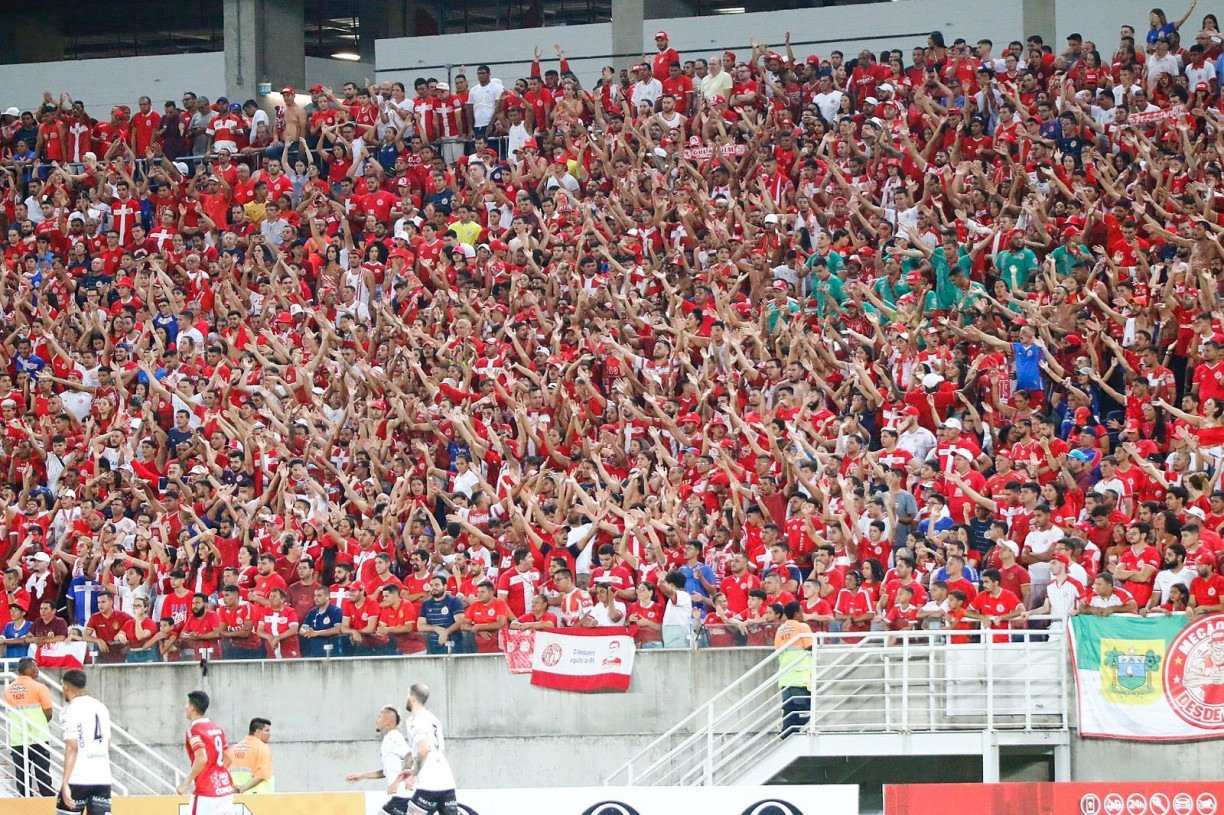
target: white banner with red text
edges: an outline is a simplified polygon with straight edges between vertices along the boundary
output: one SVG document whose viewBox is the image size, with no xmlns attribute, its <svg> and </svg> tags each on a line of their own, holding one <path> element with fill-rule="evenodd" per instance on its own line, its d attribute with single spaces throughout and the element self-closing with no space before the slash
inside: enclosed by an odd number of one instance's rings
<svg viewBox="0 0 1224 815">
<path fill-rule="evenodd" d="M 531 635 L 507 637 L 506 656 L 511 673 L 531 672 L 531 684 L 541 687 L 578 692 L 627 691 L 630 684 L 636 648 L 633 639 L 624 628 L 615 627 L 551 629 L 529 632 L 506 632 L 511 635 Z"/>
</svg>

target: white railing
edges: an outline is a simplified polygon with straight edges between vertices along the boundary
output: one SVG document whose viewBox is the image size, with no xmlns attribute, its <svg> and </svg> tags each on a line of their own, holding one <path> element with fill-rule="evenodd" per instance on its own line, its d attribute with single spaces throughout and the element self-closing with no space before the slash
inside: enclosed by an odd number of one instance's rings
<svg viewBox="0 0 1224 815">
<path fill-rule="evenodd" d="M 176 786 L 186 777 L 184 771 L 112 720 L 111 759 L 114 791 L 120 795 L 161 795 L 174 794 Z M 52 693 L 53 718 L 51 724 L 51 740 L 48 748 L 50 753 L 54 787 L 58 790 L 63 768 L 63 737 L 60 721 L 63 704 L 62 686 L 48 674 L 40 672 L 38 678 Z M 10 709 L 0 698 L 0 745 L 4 754 L 0 759 L 0 797 L 6 797 L 6 787 L 13 786 L 15 794 L 16 770 L 9 756 L 9 729 L 11 725 Z M 18 676 L 9 670 L 0 670 L 0 688 Z"/>
<path fill-rule="evenodd" d="M 979 635 L 974 632 L 944 630 L 900 632 L 820 633 L 811 654 L 811 693 L 800 691 L 784 734 L 783 707 L 788 691 L 778 683 L 785 673 L 775 652 L 771 651 L 733 683 L 649 744 L 605 780 L 608 785 L 705 785 L 734 784 L 788 738 L 843 734 L 1032 731 L 1067 730 L 1067 670 L 1064 631 L 1018 630 Z"/>
</svg>

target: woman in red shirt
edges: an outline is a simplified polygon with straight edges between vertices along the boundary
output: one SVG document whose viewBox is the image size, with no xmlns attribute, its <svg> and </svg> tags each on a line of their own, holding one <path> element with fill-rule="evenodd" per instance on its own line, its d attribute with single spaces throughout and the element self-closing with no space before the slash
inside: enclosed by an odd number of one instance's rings
<svg viewBox="0 0 1224 815">
<path fill-rule="evenodd" d="M 657 601 L 655 586 L 647 582 L 642 582 L 637 587 L 637 601 L 631 604 L 627 610 L 630 632 L 639 648 L 662 648 L 661 633 L 665 604 Z"/>
</svg>

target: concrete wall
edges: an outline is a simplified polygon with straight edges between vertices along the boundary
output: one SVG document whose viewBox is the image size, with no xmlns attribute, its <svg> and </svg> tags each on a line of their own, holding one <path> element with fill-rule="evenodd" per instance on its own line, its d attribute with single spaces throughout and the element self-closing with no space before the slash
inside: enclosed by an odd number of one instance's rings
<svg viewBox="0 0 1224 815">
<path fill-rule="evenodd" d="M 223 725 L 233 742 L 246 733 L 248 719 L 260 715 L 273 721 L 273 747 L 279 791 L 318 791 L 343 789 L 345 773 L 378 767 L 378 744 L 373 721 L 380 706 L 393 703 L 402 710 L 408 685 L 421 680 L 432 688 L 431 708 L 443 721 L 451 760 L 464 785 L 472 787 L 532 786 L 546 769 L 550 783 L 562 786 L 597 785 L 623 761 L 742 674 L 766 653 L 756 648 L 721 651 L 638 653 L 631 690 L 624 694 L 574 694 L 532 687 L 527 675 L 509 675 L 501 656 L 247 663 L 214 663 L 204 684 L 196 665 L 109 666 L 91 670 L 91 691 L 110 706 L 114 720 L 173 759 L 184 761 L 185 695 L 202 686 L 214 699 L 210 716 Z"/>
<path fill-rule="evenodd" d="M 76 99 L 84 100 L 88 111 L 96 118 L 108 119 L 111 107 L 125 103 L 135 110 L 137 99 L 142 95 L 151 96 L 156 111 L 161 112 L 163 103 L 172 99 L 178 102 L 186 90 L 214 99 L 224 93 L 225 84 L 223 51 L 197 54 L 165 55 L 22 64 L 0 65 L 0 109 L 15 105 L 23 110 L 32 109 L 41 102 L 42 91 L 49 90 L 57 99 L 61 91 L 67 91 Z"/>
<path fill-rule="evenodd" d="M 948 39 L 988 37 L 999 43 L 1018 37 L 1023 28 L 1022 17 L 1025 0 L 907 0 L 903 2 L 749 14 L 645 20 L 641 45 L 645 54 L 654 53 L 653 34 L 662 27 L 683 57 L 720 55 L 725 49 L 746 54 L 750 38 L 780 46 L 789 30 L 799 59 L 813 53 L 825 58 L 831 50 L 840 49 L 852 56 L 865 46 L 877 52 L 886 47 L 908 48 L 925 44 L 928 32 L 940 28 Z M 379 40 L 376 49 L 379 79 L 398 79 L 409 84 L 418 77 L 445 77 L 448 66 L 467 65 L 471 79 L 477 62 L 490 63 L 494 74 L 508 84 L 515 78 L 528 75 L 533 47 L 541 46 L 548 67 L 557 67 L 552 43 L 561 43 L 575 73 L 586 86 L 594 83 L 602 66 L 611 62 L 611 24 Z"/>
<path fill-rule="evenodd" d="M 493 788 L 536 786 L 547 772 L 547 783 L 559 786 L 597 785 L 638 750 L 729 685 L 768 652 L 763 649 L 638 652 L 631 691 L 624 694 L 572 694 L 532 687 L 526 675 L 510 675 L 501 656 L 240 663 L 214 663 L 205 682 L 196 665 L 104 666 L 90 670 L 91 692 L 107 703 L 116 722 L 184 767 L 184 707 L 186 692 L 203 687 L 213 698 L 212 718 L 223 725 L 233 742 L 244 736 L 248 719 L 259 715 L 272 720 L 277 786 L 281 791 L 326 791 L 344 789 L 344 774 L 378 767 L 374 716 L 384 703 L 402 708 L 408 685 L 419 680 L 432 688 L 430 707 L 442 720 L 448 741 L 448 754 L 463 786 Z M 1219 778 L 1219 742 L 1162 744 L 1072 738 L 1072 781 L 1125 780 L 1140 772 L 1148 780 L 1213 779 Z M 791 782 L 818 783 L 821 776 L 798 765 L 786 773 Z"/>
<path fill-rule="evenodd" d="M 317 83 L 330 87 L 338 94 L 344 82 L 352 81 L 360 84 L 366 78 L 373 80 L 376 71 L 372 62 L 357 62 L 307 56 L 305 60 L 305 82 L 302 91 Z"/>
<path fill-rule="evenodd" d="M 1215 741 L 1172 743 L 1130 742 L 1100 739 L 1073 739 L 1072 746 L 1073 781 L 1126 781 L 1139 778 L 1150 781 L 1216 780 L 1221 779 L 1220 760 L 1220 743 Z"/>
</svg>

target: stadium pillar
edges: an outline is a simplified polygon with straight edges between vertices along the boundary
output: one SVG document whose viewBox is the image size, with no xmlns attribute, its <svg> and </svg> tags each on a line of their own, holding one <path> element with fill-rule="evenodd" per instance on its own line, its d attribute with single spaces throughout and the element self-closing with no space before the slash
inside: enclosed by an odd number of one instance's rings
<svg viewBox="0 0 1224 815">
<path fill-rule="evenodd" d="M 258 83 L 270 82 L 274 91 L 287 84 L 300 88 L 305 84 L 304 0 L 224 0 L 224 30 L 226 85 L 227 95 L 232 99 L 255 98 Z"/>
<path fill-rule="evenodd" d="M 1056 14 L 1057 0 L 1024 0 L 1022 7 L 1022 19 L 1024 36 L 1040 35 L 1046 45 L 1053 46 L 1057 54 L 1060 49 L 1060 44 L 1055 42 L 1056 32 Z"/>
<path fill-rule="evenodd" d="M 987 731 L 982 733 L 982 783 L 998 783 L 1000 779 L 1000 752 L 995 734 Z"/>
<path fill-rule="evenodd" d="M 643 52 L 644 38 L 644 0 L 617 0 L 612 6 L 611 30 L 612 38 L 613 65 L 619 69 L 626 68 L 640 61 Z"/>
</svg>

